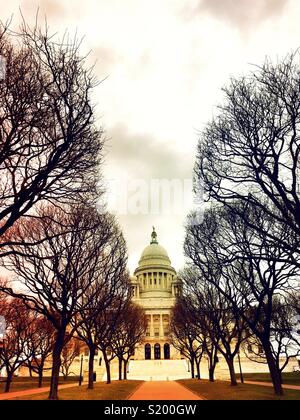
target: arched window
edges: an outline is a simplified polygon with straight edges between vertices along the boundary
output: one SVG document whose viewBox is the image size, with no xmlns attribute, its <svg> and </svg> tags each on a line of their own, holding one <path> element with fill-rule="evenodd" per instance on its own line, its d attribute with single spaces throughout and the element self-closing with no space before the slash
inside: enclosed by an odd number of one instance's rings
<svg viewBox="0 0 300 420">
<path fill-rule="evenodd" d="M 146 360 L 150 360 L 151 358 L 151 346 L 148 342 L 145 346 L 145 358 Z"/>
<path fill-rule="evenodd" d="M 165 345 L 164 343 L 164 359 L 170 359 L 170 346 L 167 342 Z"/>
<path fill-rule="evenodd" d="M 157 360 L 161 359 L 161 349 L 160 344 L 156 343 L 154 347 L 154 356 L 155 360 Z"/>
</svg>

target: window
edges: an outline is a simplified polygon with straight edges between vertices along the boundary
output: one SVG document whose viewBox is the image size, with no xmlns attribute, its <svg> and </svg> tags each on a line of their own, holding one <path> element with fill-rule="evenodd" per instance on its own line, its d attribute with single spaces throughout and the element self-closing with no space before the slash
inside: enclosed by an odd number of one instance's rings
<svg viewBox="0 0 300 420">
<path fill-rule="evenodd" d="M 145 346 L 145 358 L 146 360 L 150 360 L 151 358 L 151 346 L 148 342 Z"/>
<path fill-rule="evenodd" d="M 164 343 L 164 359 L 170 359 L 170 346 L 167 342 L 165 345 Z"/>
<path fill-rule="evenodd" d="M 154 358 L 157 360 L 161 358 L 161 349 L 160 344 L 156 343 L 158 344 L 155 344 L 154 349 Z"/>
</svg>

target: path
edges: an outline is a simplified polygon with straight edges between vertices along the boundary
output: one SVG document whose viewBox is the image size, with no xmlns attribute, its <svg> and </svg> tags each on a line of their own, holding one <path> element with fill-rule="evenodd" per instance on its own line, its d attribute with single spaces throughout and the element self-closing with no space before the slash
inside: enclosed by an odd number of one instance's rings
<svg viewBox="0 0 300 420">
<path fill-rule="evenodd" d="M 269 387 L 273 387 L 273 384 L 270 382 L 251 381 L 246 381 L 248 380 L 244 381 L 245 384 L 259 385 Z M 300 386 L 298 385 L 284 384 L 281 386 L 285 389 L 299 390 L 300 392 Z"/>
<path fill-rule="evenodd" d="M 129 400 L 163 400 L 167 401 L 172 400 L 202 400 L 202 398 L 186 388 L 177 382 L 173 381 L 152 381 L 148 382 L 144 382 L 130 397 Z"/>
<path fill-rule="evenodd" d="M 0 400 L 5 400 L 12 399 L 17 397 L 21 397 L 25 396 L 38 394 L 42 393 L 49 392 L 50 388 L 49 386 L 47 387 L 37 388 L 24 390 L 18 391 L 14 391 L 7 393 L 0 393 Z M 70 383 L 72 384 L 67 384 L 59 385 L 58 389 L 64 389 L 74 387 L 79 385 L 75 383 Z"/>
</svg>

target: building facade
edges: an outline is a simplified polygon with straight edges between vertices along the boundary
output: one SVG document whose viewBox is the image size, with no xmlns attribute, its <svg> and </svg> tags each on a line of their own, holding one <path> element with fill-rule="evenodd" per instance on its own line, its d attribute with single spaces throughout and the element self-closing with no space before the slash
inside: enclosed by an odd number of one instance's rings
<svg viewBox="0 0 300 420">
<path fill-rule="evenodd" d="M 180 359 L 180 355 L 170 342 L 170 321 L 171 311 L 176 301 L 176 297 L 180 290 L 181 282 L 172 266 L 166 250 L 158 243 L 157 234 L 153 227 L 150 244 L 143 251 L 138 264 L 131 279 L 133 291 L 133 300 L 145 310 L 147 321 L 147 329 L 145 342 L 136 349 L 133 359 L 137 360 Z"/>
<path fill-rule="evenodd" d="M 171 264 L 167 251 L 158 243 L 157 234 L 153 227 L 150 243 L 143 251 L 134 274 L 131 278 L 131 284 L 133 291 L 133 301 L 144 309 L 147 319 L 147 330 L 144 342 L 138 345 L 128 367 L 128 379 L 137 380 L 172 380 L 190 378 L 190 365 L 176 348 L 172 346 L 170 339 L 170 324 L 171 312 L 176 301 L 176 297 L 180 291 L 182 284 Z M 241 365 L 235 357 L 235 370 L 238 374 L 242 366 L 243 373 L 268 372 L 268 365 L 262 363 L 262 359 L 255 356 L 249 348 L 243 348 L 240 357 Z M 76 357 L 70 369 L 71 373 L 79 376 L 81 369 L 81 361 L 85 381 L 88 376 L 88 365 L 89 353 L 86 347 L 80 355 Z M 106 372 L 101 351 L 97 351 L 94 362 L 94 368 L 97 380 L 106 381 Z M 228 368 L 224 357 L 219 354 L 215 375 L 216 379 L 229 380 Z M 208 361 L 205 355 L 201 363 L 201 377 L 208 379 Z M 292 358 L 284 371 L 292 371 L 299 368 L 300 362 L 296 358 Z M 111 363 L 111 376 L 114 380 L 118 379 L 118 365 L 116 357 Z M 45 371 L 45 376 L 51 375 L 51 357 L 45 366 L 50 370 Z M 18 374 L 22 376 L 28 376 L 28 368 L 22 367 Z"/>
</svg>

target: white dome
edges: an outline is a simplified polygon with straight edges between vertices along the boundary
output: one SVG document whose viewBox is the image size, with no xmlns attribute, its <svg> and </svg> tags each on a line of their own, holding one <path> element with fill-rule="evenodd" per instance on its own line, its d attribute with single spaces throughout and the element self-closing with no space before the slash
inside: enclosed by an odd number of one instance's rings
<svg viewBox="0 0 300 420">
<path fill-rule="evenodd" d="M 148 298 L 151 299 L 170 298 L 175 296 L 174 291 L 173 284 L 176 280 L 176 271 L 171 265 L 171 261 L 165 248 L 158 244 L 156 231 L 153 227 L 153 231 L 151 235 L 151 242 L 143 251 L 140 258 L 138 266 L 134 272 L 135 280 L 134 284 L 137 284 L 138 290 L 138 296 L 144 299 Z"/>
<path fill-rule="evenodd" d="M 146 247 L 142 253 L 141 257 L 139 261 L 139 267 L 155 265 L 166 266 L 170 267 L 171 263 L 171 262 L 168 255 L 166 250 L 162 246 L 157 243 L 152 243 Z"/>
</svg>

